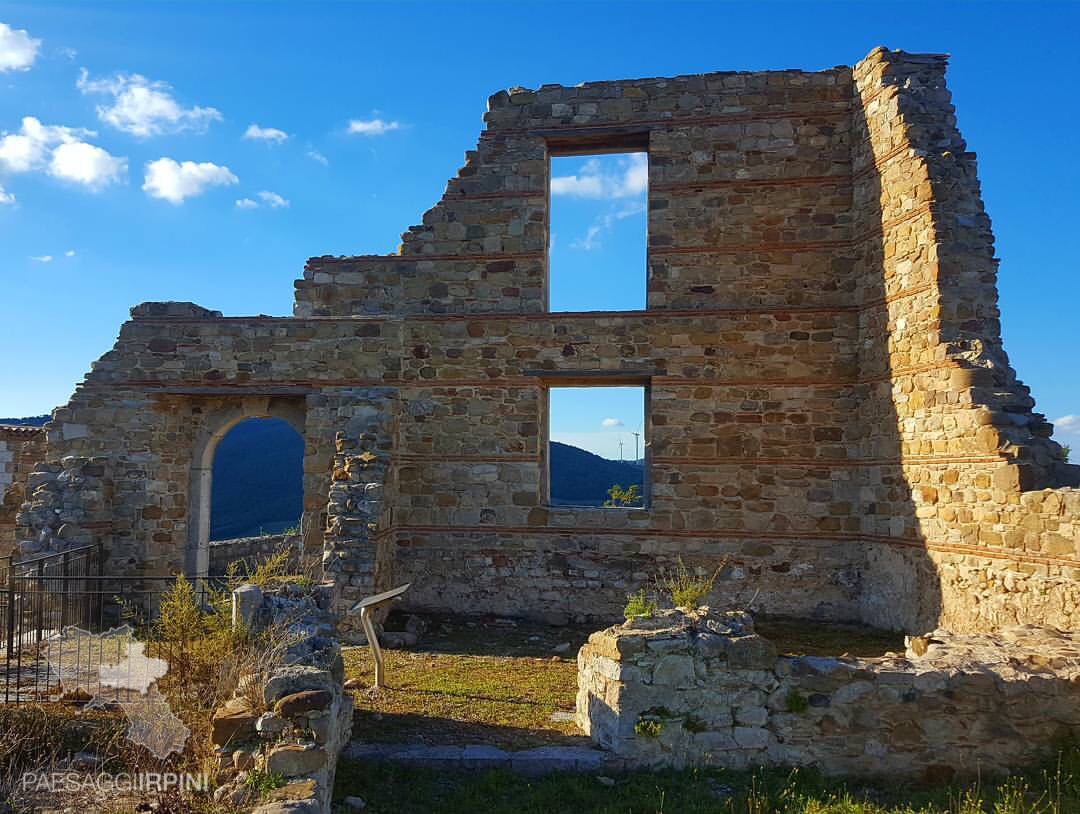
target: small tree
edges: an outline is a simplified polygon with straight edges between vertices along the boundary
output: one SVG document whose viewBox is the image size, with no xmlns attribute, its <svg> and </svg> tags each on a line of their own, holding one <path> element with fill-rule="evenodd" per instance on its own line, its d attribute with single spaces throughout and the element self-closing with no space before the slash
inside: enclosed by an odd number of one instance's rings
<svg viewBox="0 0 1080 814">
<path fill-rule="evenodd" d="M 624 507 L 629 506 L 636 507 L 642 505 L 642 499 L 637 484 L 631 484 L 625 490 L 618 484 L 614 484 L 608 491 L 608 499 L 603 503 L 604 507 Z"/>
<path fill-rule="evenodd" d="M 1071 454 L 1071 445 L 1062 445 L 1063 459 L 1064 461 L 1068 462 Z"/>
</svg>

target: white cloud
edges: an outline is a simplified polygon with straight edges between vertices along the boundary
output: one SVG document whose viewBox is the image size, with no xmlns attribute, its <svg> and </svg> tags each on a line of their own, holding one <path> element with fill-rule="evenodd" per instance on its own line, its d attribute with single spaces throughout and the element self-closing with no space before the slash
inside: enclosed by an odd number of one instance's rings
<svg viewBox="0 0 1080 814">
<path fill-rule="evenodd" d="M 287 133 L 279 129 L 270 127 L 264 128 L 252 122 L 247 128 L 242 137 L 249 140 L 261 140 L 273 143 L 281 143 L 289 138 Z"/>
<path fill-rule="evenodd" d="M 55 259 L 53 255 L 47 255 L 33 256 L 28 257 L 30 260 L 41 263 L 50 263 Z M 64 257 L 69 258 L 74 257 L 76 253 L 72 248 L 63 253 Z"/>
<path fill-rule="evenodd" d="M 212 121 L 220 121 L 223 115 L 212 107 L 183 108 L 170 94 L 171 87 L 163 82 L 150 80 L 138 74 L 118 74 L 113 77 L 93 80 L 89 79 L 87 71 L 83 69 L 76 85 L 83 94 L 99 94 L 111 96 L 113 101 L 110 105 L 98 105 L 97 112 L 98 118 L 124 132 L 143 137 L 190 130 L 203 133 Z"/>
<path fill-rule="evenodd" d="M 279 194 L 264 190 L 257 193 L 258 197 L 267 205 L 272 208 L 282 208 L 290 206 L 290 202 Z"/>
<path fill-rule="evenodd" d="M 265 205 L 273 209 L 289 207 L 290 202 L 282 196 L 271 191 L 263 190 L 255 194 L 259 201 L 247 197 L 236 200 L 235 206 L 240 209 L 255 209 L 260 207 L 260 201 Z"/>
<path fill-rule="evenodd" d="M 602 247 L 601 238 L 604 234 L 611 230 L 618 221 L 643 213 L 645 209 L 644 202 L 637 201 L 628 203 L 616 210 L 608 212 L 600 216 L 588 227 L 585 236 L 571 242 L 570 248 L 587 251 L 591 251 Z"/>
<path fill-rule="evenodd" d="M 1057 418 L 1052 421 L 1055 429 L 1055 433 L 1073 438 L 1080 439 L 1080 415 L 1076 414 L 1068 414 Z"/>
<path fill-rule="evenodd" d="M 401 128 L 400 122 L 394 121 L 386 121 L 380 118 L 375 118 L 367 120 L 353 119 L 348 122 L 347 133 L 368 136 L 378 136 Z"/>
<path fill-rule="evenodd" d="M 5 133 L 0 140 L 0 168 L 13 172 L 44 170 L 54 177 L 86 186 L 95 191 L 111 183 L 121 181 L 126 176 L 127 158 L 113 156 L 103 149 L 81 139 L 97 135 L 91 130 L 44 124 L 34 117 L 23 117 L 18 133 Z"/>
<path fill-rule="evenodd" d="M 186 198 L 197 196 L 211 186 L 237 184 L 239 179 L 226 167 L 207 162 L 197 163 L 190 161 L 179 163 L 167 156 L 146 164 L 144 181 L 142 188 L 149 196 L 166 200 L 174 204 L 181 204 Z"/>
<path fill-rule="evenodd" d="M 602 420 L 601 426 L 605 428 L 612 428 L 625 426 L 624 425 L 623 421 L 619 419 L 611 417 L 609 417 Z"/>
<path fill-rule="evenodd" d="M 309 158 L 325 166 L 329 163 L 327 158 L 319 151 L 313 149 L 308 151 L 304 154 Z"/>
<path fill-rule="evenodd" d="M 551 194 L 593 199 L 614 199 L 643 196 L 647 188 L 648 176 L 648 163 L 645 153 L 636 153 L 620 158 L 614 162 L 593 158 L 586 162 L 579 174 L 554 177 L 550 181 Z"/>
<path fill-rule="evenodd" d="M 100 147 L 83 142 L 72 142 L 59 145 L 53 152 L 47 172 L 54 177 L 82 184 L 93 190 L 101 189 L 109 184 L 123 180 L 127 171 L 127 159 L 113 156 Z"/>
<path fill-rule="evenodd" d="M 31 67 L 37 56 L 41 45 L 41 40 L 30 37 L 27 31 L 22 29 L 14 29 L 5 23 L 0 23 L 0 73 L 19 70 L 27 70 Z"/>
<path fill-rule="evenodd" d="M 7 193 L 1 184 L 0 186 L 0 205 L 11 204 L 15 204 L 15 197 L 13 193 Z"/>
<path fill-rule="evenodd" d="M 11 172 L 24 172 L 43 168 L 46 164 L 51 150 L 60 144 L 79 142 L 82 138 L 97 135 L 92 131 L 61 126 L 43 125 L 37 118 L 28 116 L 22 119 L 20 130 L 16 133 L 5 133 L 0 140 L 0 167 Z"/>
</svg>

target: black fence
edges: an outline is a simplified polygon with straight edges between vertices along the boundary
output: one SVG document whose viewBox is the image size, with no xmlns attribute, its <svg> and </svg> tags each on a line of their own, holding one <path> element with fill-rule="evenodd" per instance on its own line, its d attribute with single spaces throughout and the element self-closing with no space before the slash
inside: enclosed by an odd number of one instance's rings
<svg viewBox="0 0 1080 814">
<path fill-rule="evenodd" d="M 103 574 L 103 550 L 95 544 L 60 553 L 13 562 L 11 557 L 0 558 L 0 703 L 55 700 L 86 701 L 86 693 L 75 691 L 76 685 L 84 687 L 97 681 L 99 664 L 113 664 L 118 653 L 110 653 L 108 648 L 126 648 L 134 638 L 125 634 L 97 636 L 128 624 L 133 636 L 146 641 L 159 612 L 163 595 L 175 585 L 176 576 L 111 576 Z M 214 588 L 220 586 L 221 578 L 191 579 L 197 602 L 206 605 Z M 160 650 L 154 642 L 149 649 Z"/>
</svg>

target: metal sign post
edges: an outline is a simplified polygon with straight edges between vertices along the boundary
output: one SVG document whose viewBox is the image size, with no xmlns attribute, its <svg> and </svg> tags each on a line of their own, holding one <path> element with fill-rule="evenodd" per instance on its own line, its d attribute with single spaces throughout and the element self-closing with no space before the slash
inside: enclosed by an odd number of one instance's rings
<svg viewBox="0 0 1080 814">
<path fill-rule="evenodd" d="M 375 690 L 384 687 L 384 677 L 382 653 L 374 628 L 371 617 L 372 612 L 379 607 L 400 598 L 410 587 L 410 582 L 396 588 L 364 599 L 353 605 L 349 612 L 354 613 L 359 611 L 361 624 L 365 632 L 375 665 Z"/>
</svg>

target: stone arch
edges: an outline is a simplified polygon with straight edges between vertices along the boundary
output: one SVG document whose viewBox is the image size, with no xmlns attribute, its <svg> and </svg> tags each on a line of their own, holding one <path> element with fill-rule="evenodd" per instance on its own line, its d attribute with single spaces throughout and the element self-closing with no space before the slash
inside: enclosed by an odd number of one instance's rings
<svg viewBox="0 0 1080 814">
<path fill-rule="evenodd" d="M 218 444 L 232 428 L 243 421 L 254 418 L 273 418 L 285 421 L 306 441 L 306 410 L 302 400 L 271 397 L 244 397 L 207 413 L 195 439 L 192 451 L 188 508 L 188 529 L 185 554 L 185 571 L 190 575 L 204 576 L 208 573 L 213 465 Z M 308 517 L 302 516 L 301 525 L 306 528 Z"/>
</svg>

